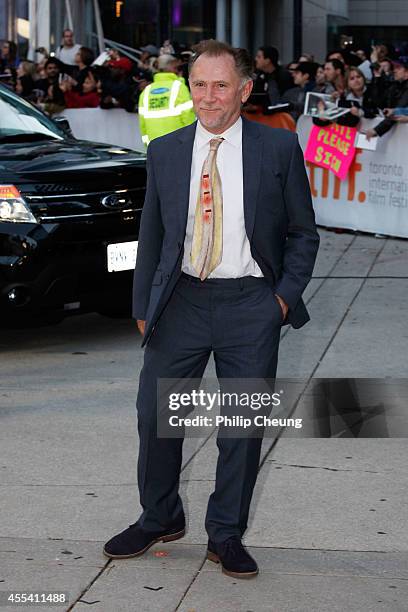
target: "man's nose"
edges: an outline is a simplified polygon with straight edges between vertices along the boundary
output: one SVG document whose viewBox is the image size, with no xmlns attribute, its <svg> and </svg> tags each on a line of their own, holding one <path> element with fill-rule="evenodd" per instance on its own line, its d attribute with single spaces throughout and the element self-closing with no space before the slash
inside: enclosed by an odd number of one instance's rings
<svg viewBox="0 0 408 612">
<path fill-rule="evenodd" d="M 215 100 L 215 88 L 213 85 L 209 84 L 205 89 L 205 93 L 204 100 L 209 102 Z"/>
</svg>

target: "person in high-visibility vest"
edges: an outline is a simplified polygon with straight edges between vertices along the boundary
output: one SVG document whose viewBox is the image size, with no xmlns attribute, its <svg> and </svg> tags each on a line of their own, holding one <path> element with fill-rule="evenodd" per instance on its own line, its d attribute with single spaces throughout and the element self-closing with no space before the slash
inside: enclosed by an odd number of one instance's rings
<svg viewBox="0 0 408 612">
<path fill-rule="evenodd" d="M 185 83 L 184 78 L 177 75 L 178 61 L 173 55 L 160 55 L 157 61 L 159 71 L 154 76 L 153 83 L 149 84 L 142 92 L 139 99 L 139 117 L 142 140 L 147 146 L 151 140 L 177 130 L 194 122 L 196 118 L 189 90 Z"/>
</svg>

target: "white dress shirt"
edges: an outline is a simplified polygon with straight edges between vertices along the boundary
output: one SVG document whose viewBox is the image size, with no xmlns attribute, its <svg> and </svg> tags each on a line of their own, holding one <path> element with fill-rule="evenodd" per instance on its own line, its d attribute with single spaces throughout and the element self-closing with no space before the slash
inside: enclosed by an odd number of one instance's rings
<svg viewBox="0 0 408 612">
<path fill-rule="evenodd" d="M 65 64 L 74 66 L 76 65 L 75 58 L 76 54 L 78 53 L 81 48 L 81 44 L 75 44 L 71 47 L 65 47 L 63 46 L 56 49 L 55 55 L 59 60 Z"/>
<path fill-rule="evenodd" d="M 242 133 L 242 120 L 240 116 L 237 121 L 222 134 L 216 135 L 209 132 L 198 121 L 193 148 L 190 185 L 189 207 L 184 246 L 184 254 L 181 271 L 192 276 L 199 277 L 191 262 L 191 251 L 196 207 L 203 163 L 209 152 L 209 143 L 211 139 L 220 137 L 224 139 L 217 151 L 217 165 L 221 180 L 223 199 L 223 247 L 221 263 L 209 274 L 208 278 L 238 278 L 248 276 L 262 277 L 263 275 L 259 267 L 251 255 L 250 245 L 245 229 L 243 195 Z"/>
</svg>

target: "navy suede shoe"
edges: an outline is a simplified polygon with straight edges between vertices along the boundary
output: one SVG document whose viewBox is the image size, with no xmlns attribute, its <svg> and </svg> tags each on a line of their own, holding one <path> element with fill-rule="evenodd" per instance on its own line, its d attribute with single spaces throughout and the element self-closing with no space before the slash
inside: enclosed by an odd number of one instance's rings
<svg viewBox="0 0 408 612">
<path fill-rule="evenodd" d="M 208 540 L 207 558 L 216 563 L 221 563 L 223 573 L 234 578 L 251 578 L 256 576 L 259 571 L 256 561 L 249 555 L 238 536 L 232 536 L 225 541 L 217 543 Z"/>
<path fill-rule="evenodd" d="M 184 516 L 182 518 L 167 529 L 154 532 L 145 530 L 136 523 L 130 525 L 127 529 L 115 536 L 105 544 L 103 551 L 104 555 L 110 558 L 117 559 L 122 559 L 140 556 L 156 543 L 161 542 L 170 542 L 182 538 L 185 534 L 185 521 Z"/>
</svg>

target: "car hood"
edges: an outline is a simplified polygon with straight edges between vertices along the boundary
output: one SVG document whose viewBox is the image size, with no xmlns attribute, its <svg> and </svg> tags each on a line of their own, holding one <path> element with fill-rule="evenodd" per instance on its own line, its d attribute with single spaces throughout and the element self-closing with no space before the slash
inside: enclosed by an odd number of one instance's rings
<svg viewBox="0 0 408 612">
<path fill-rule="evenodd" d="M 122 168 L 138 165 L 145 166 L 146 157 L 145 153 L 122 148 L 118 146 L 71 139 L 53 141 L 4 144 L 0 145 L 0 181 L 9 180 L 15 182 L 23 180 L 31 181 L 42 180 L 47 176 L 49 180 L 57 180 L 60 172 L 66 177 L 68 173 L 82 174 L 82 172 L 89 174 L 111 171 L 115 173 Z"/>
</svg>

